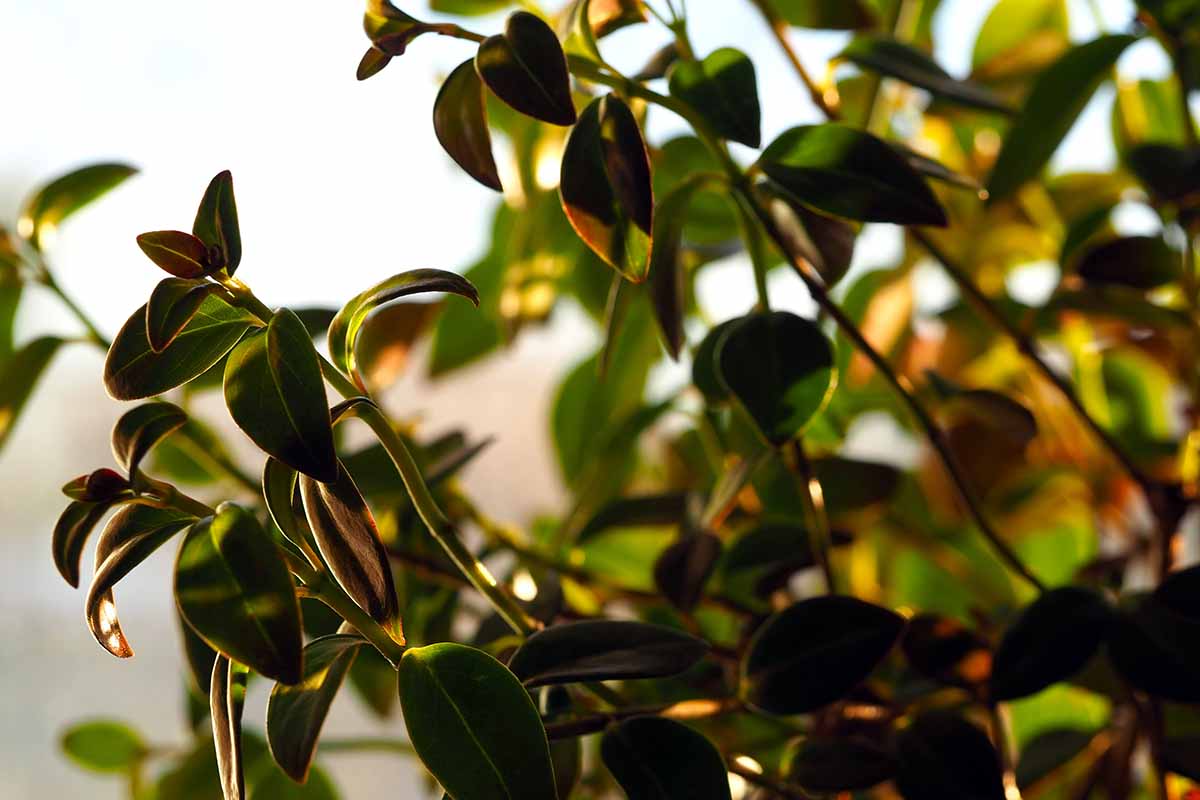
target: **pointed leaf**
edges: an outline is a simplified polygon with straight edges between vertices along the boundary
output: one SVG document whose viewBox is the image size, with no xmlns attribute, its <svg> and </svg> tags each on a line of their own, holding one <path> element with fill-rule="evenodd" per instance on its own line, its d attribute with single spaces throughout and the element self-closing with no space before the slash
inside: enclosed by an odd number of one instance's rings
<svg viewBox="0 0 1200 800">
<path fill-rule="evenodd" d="M 231 662 L 226 656 L 218 655 L 214 663 L 210 686 L 210 711 L 213 733 L 213 740 L 224 800 L 242 800 L 246 797 L 241 729 L 248 671 L 244 666 Z"/>
<path fill-rule="evenodd" d="M 43 245 L 43 237 L 69 216 L 122 183 L 137 172 L 136 168 L 124 164 L 105 163 L 86 166 L 66 174 L 45 185 L 26 201 L 20 213 L 18 232 L 39 250 Z"/>
<path fill-rule="evenodd" d="M 366 50 L 356 70 L 356 80 L 363 81 L 377 74 L 385 68 L 393 57 L 377 47 L 373 46 Z"/>
<path fill-rule="evenodd" d="M 146 306 L 146 331 L 148 344 L 155 353 L 161 353 L 190 322 L 210 295 L 221 296 L 223 291 L 220 286 L 212 283 L 178 278 L 167 278 L 156 285 Z"/>
<path fill-rule="evenodd" d="M 518 11 L 508 18 L 503 35 L 492 36 L 480 44 L 475 60 L 475 67 L 483 81 L 504 102 L 522 114 L 557 125 L 567 126 L 575 123 L 576 115 L 572 101 L 565 57 L 555 32 L 540 18 L 528 12 Z"/>
<path fill-rule="evenodd" d="M 221 257 L 214 262 L 211 258 L 208 266 L 209 270 L 223 267 L 229 275 L 233 275 L 240 263 L 242 252 L 241 238 L 231 173 L 227 170 L 214 176 L 207 188 L 199 206 L 193 226 L 193 234 L 211 249 L 215 248 Z"/>
<path fill-rule="evenodd" d="M 693 195 L 702 185 L 695 181 L 687 181 L 676 186 L 656 203 L 651 239 L 653 243 L 648 268 L 650 298 L 655 317 L 667 351 L 673 360 L 677 360 L 684 343 L 684 320 L 686 312 L 686 270 L 680 258 L 683 233 L 689 205 Z"/>
<path fill-rule="evenodd" d="M 513 656 L 508 667 L 529 687 L 570 682 L 668 677 L 685 671 L 707 654 L 708 646 L 704 641 L 678 630 L 642 622 L 621 620 L 590 620 L 550 626 L 530 636 Z"/>
<path fill-rule="evenodd" d="M 182 409 L 168 402 L 153 402 L 140 405 L 123 414 L 113 428 L 111 440 L 112 451 L 117 464 L 132 478 L 137 474 L 141 461 L 154 446 L 186 423 L 189 417 Z"/>
<path fill-rule="evenodd" d="M 111 503 L 98 503 L 77 501 L 69 504 L 57 520 L 52 537 L 52 552 L 55 565 L 62 577 L 73 587 L 78 587 L 82 552 L 88 537 L 103 516 L 111 509 Z"/>
<path fill-rule="evenodd" d="M 833 737 L 811 736 L 805 739 L 791 759 L 788 778 L 807 790 L 822 793 L 848 792 L 865 790 L 894 777 L 898 766 L 895 757 L 885 749 L 865 739 L 854 737 Z"/>
<path fill-rule="evenodd" d="M 926 800 L 930 798 L 970 798 L 974 800 L 1003 800 L 1006 796 L 999 759 L 987 735 L 973 724 L 950 712 L 932 712 L 919 717 L 897 736 L 899 767 L 896 785 L 905 800 Z"/>
<path fill-rule="evenodd" d="M 93 503 L 111 502 L 132 497 L 131 485 L 125 477 L 113 470 L 106 468 L 101 468 L 75 479 L 64 486 L 62 490 L 70 499 Z"/>
<path fill-rule="evenodd" d="M 209 257 L 207 245 L 194 235 L 179 231 L 167 230 L 150 232 L 138 235 L 137 242 L 142 251 L 159 267 L 178 278 L 194 279 L 206 276 L 208 269 Z"/>
<path fill-rule="evenodd" d="M 444 82 L 435 100 L 433 114 L 435 132 L 441 145 L 460 167 L 476 180 L 489 188 L 498 191 L 502 189 L 492 151 L 490 132 L 488 128 L 483 86 L 472 60 L 467 60 L 453 70 Z"/>
<path fill-rule="evenodd" d="M 705 398 L 706 402 L 713 405 L 718 404 L 730 399 L 729 391 L 719 377 L 717 358 L 717 346 L 731 329 L 742 322 L 743 318 L 737 317 L 720 323 L 709 330 L 697 347 L 693 357 L 692 370 L 692 382 Z"/>
<path fill-rule="evenodd" d="M 50 335 L 36 339 L 19 348 L 12 356 L 0 364 L 0 450 L 13 430 L 26 403 L 32 394 L 41 375 L 65 340 Z"/>
<path fill-rule="evenodd" d="M 767 209 L 782 235 L 788 255 L 808 261 L 829 287 L 835 284 L 848 272 L 853 256 L 857 231 L 855 226 L 842 220 L 813 211 L 797 201 L 789 193 L 769 182 L 765 182 L 761 188 L 771 200 Z"/>
<path fill-rule="evenodd" d="M 669 94 L 686 103 L 701 115 L 719 137 L 757 148 L 761 144 L 760 121 L 761 115 L 754 64 L 742 51 L 727 47 L 716 50 L 701 61 L 681 61 L 676 63 L 669 76 Z"/>
<path fill-rule="evenodd" d="M 262 479 L 263 494 L 267 510 L 273 521 L 286 538 L 294 544 L 309 540 L 311 535 L 306 522 L 298 511 L 296 503 L 297 475 L 296 471 L 275 459 L 268 457 L 265 463 Z"/>
<path fill-rule="evenodd" d="M 700 733 L 681 723 L 669 719 L 647 716 L 626 720 L 605 733 L 601 741 L 601 758 L 630 800 L 729 800 L 731 796 L 725 764 L 715 746 Z"/>
</svg>

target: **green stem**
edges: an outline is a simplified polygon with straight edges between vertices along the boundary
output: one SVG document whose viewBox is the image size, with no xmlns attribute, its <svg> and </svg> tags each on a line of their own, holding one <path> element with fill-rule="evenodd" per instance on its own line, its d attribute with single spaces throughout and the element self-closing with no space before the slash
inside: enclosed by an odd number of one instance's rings
<svg viewBox="0 0 1200 800">
<path fill-rule="evenodd" d="M 43 265 L 39 275 L 39 281 L 48 289 L 57 296 L 60 301 L 84 327 L 89 340 L 101 349 L 107 351 L 111 345 L 110 341 L 102 334 L 82 309 L 64 292 L 48 269 Z"/>
<path fill-rule="evenodd" d="M 390 738 L 357 737 L 338 739 L 321 739 L 320 746 L 322 754 L 342 752 L 389 752 L 415 756 L 415 751 L 411 743 L 406 740 Z"/>
</svg>

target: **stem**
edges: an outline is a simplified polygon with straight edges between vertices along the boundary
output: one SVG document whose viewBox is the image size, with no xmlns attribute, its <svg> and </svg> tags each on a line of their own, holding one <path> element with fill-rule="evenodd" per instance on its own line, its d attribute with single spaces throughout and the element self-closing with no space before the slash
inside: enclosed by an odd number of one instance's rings
<svg viewBox="0 0 1200 800">
<path fill-rule="evenodd" d="M 993 704 L 989 708 L 989 712 L 993 739 L 1000 758 L 1002 769 L 1002 778 L 1004 786 L 1006 800 L 1021 800 L 1022 796 L 1017 781 L 1015 770 L 1015 761 L 1011 738 L 1008 727 L 1008 721 L 998 705 Z"/>
<path fill-rule="evenodd" d="M 734 195 L 733 203 L 741 232 L 752 265 L 759 311 L 766 312 L 770 310 L 770 306 L 767 282 L 768 263 L 766 255 L 758 229 L 751 214 L 740 200 L 740 195 Z"/>
<path fill-rule="evenodd" d="M 829 120 L 840 120 L 841 116 L 840 111 L 835 104 L 828 102 L 824 92 L 817 86 L 804 66 L 790 40 L 790 30 L 788 25 L 766 0 L 751 0 L 752 5 L 756 7 L 766 22 L 777 42 L 800 79 L 807 89 L 813 102 Z"/>
<path fill-rule="evenodd" d="M 798 788 L 790 786 L 742 764 L 735 758 L 727 759 L 727 768 L 729 772 L 737 775 L 747 782 L 764 789 L 776 795 L 792 800 L 812 800 L 812 797 Z"/>
<path fill-rule="evenodd" d="M 785 460 L 802 485 L 798 489 L 804 504 L 809 521 L 809 544 L 814 557 L 824 576 L 827 592 L 832 595 L 838 592 L 835 576 L 832 566 L 832 535 L 824 501 L 822 488 L 813 471 L 804 449 L 802 440 L 796 439 L 791 442 L 792 456 L 791 461 Z"/>
<path fill-rule="evenodd" d="M 341 752 L 390 752 L 408 755 L 415 755 L 415 751 L 411 743 L 405 740 L 379 737 L 354 737 L 341 739 L 321 739 L 320 748 L 322 754 Z"/>
<path fill-rule="evenodd" d="M 82 309 L 64 292 L 48 269 L 43 264 L 39 276 L 39 281 L 54 294 L 81 324 L 85 328 L 87 339 L 106 352 L 112 344 L 98 329 Z"/>
</svg>

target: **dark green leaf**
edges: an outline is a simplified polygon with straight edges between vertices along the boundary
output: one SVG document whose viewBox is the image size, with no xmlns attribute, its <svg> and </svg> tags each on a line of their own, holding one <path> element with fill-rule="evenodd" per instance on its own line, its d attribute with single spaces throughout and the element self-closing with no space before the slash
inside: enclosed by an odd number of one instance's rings
<svg viewBox="0 0 1200 800">
<path fill-rule="evenodd" d="M 692 382 L 710 404 L 718 404 L 730 398 L 729 391 L 723 384 L 719 376 L 717 358 L 717 347 L 728 331 L 744 320 L 739 317 L 721 322 L 709 330 L 695 350 L 692 367 Z"/>
<path fill-rule="evenodd" d="M 830 515 L 838 515 L 860 511 L 887 502 L 896 492 L 901 480 L 901 474 L 895 467 L 885 464 L 834 456 L 813 459 L 813 473 L 822 486 L 823 499 Z"/>
<path fill-rule="evenodd" d="M 635 621 L 613 620 L 590 620 L 551 626 L 530 636 L 511 658 L 510 668 L 526 685 L 532 687 L 556 683 L 665 677 L 683 672 L 701 659 L 709 649 L 704 641 L 675 629 Z"/>
<path fill-rule="evenodd" d="M 230 353 L 224 377 L 225 400 L 233 420 L 262 450 L 301 473 L 322 481 L 337 480 L 339 469 L 335 452 L 330 417 L 318 355 L 303 325 L 294 313 L 285 308 L 275 313 L 265 331 L 248 336 Z"/>
<path fill-rule="evenodd" d="M 288 684 L 300 681 L 302 674 L 300 615 L 292 580 L 275 543 L 249 512 L 227 503 L 218 508 L 216 516 L 193 525 L 179 550 L 175 572 L 175 597 L 185 620 L 211 647 L 266 676 Z"/>
<path fill-rule="evenodd" d="M 1108 76 L 1118 57 L 1138 37 L 1125 35 L 1106 35 L 1087 43 L 1073 48 L 1038 76 L 1023 107 L 1008 132 L 986 187 L 991 203 L 1005 198 L 1038 173 L 1048 161 L 1098 87 Z"/>
<path fill-rule="evenodd" d="M 210 259 L 208 266 L 210 270 L 222 267 L 232 276 L 240 263 L 242 252 L 241 238 L 231 173 L 227 170 L 214 176 L 207 188 L 199 206 L 193 226 L 193 234 L 211 249 L 215 248 L 221 257 L 215 262 Z"/>
<path fill-rule="evenodd" d="M 845 696 L 866 678 L 890 651 L 904 630 L 904 619 L 891 611 L 850 597 L 828 596 L 800 601 L 768 620 L 755 635 L 743 665 L 744 695 L 749 702 L 769 713 L 794 714 L 813 711 Z"/>
<path fill-rule="evenodd" d="M 685 534 L 663 551 L 655 562 L 653 569 L 655 584 L 665 597 L 679 610 L 688 613 L 693 610 L 703 594 L 704 588 L 714 570 L 722 548 L 720 539 L 707 530 Z"/>
<path fill-rule="evenodd" d="M 409 737 L 422 762 L 454 800 L 493 800 L 504 797 L 526 800 L 556 800 L 557 796 L 546 736 L 538 713 L 522 683 L 502 664 L 480 650 L 451 642 L 406 650 L 399 666 L 399 696 Z"/>
<path fill-rule="evenodd" d="M 42 237 L 68 217 L 122 183 L 137 172 L 136 168 L 124 164 L 105 163 L 87 166 L 66 174 L 45 185 L 26 201 L 21 211 L 18 232 L 39 250 L 43 245 Z"/>
<path fill-rule="evenodd" d="M 919 175 L 902 156 L 884 142 L 865 132 L 840 124 L 794 127 L 779 136 L 765 149 L 759 162 L 765 174 L 801 201 L 829 214 L 864 221 L 890 222 L 907 225 L 947 225 L 946 215 L 935 196 Z"/>
<path fill-rule="evenodd" d="M 684 343 L 684 322 L 687 300 L 686 295 L 687 273 L 680 254 L 687 212 L 693 196 L 701 184 L 695 181 L 689 181 L 678 185 L 657 202 L 654 210 L 651 240 L 653 244 L 648 265 L 649 287 L 652 308 L 665 346 L 672 359 L 677 360 Z"/>
<path fill-rule="evenodd" d="M 518 11 L 508 18 L 503 35 L 492 36 L 480 44 L 475 60 L 475 67 L 483 81 L 503 101 L 516 110 L 531 117 L 558 125 L 567 126 L 576 122 L 576 114 L 572 101 L 565 57 L 554 31 L 540 18 L 528 12 Z"/>
<path fill-rule="evenodd" d="M 718 345 L 716 355 L 720 380 L 755 422 L 760 432 L 769 443 L 778 446 L 800 433 L 809 421 L 825 404 L 834 385 L 834 357 L 831 343 L 816 324 L 788 312 L 772 312 L 748 316 L 724 335 Z"/>
<path fill-rule="evenodd" d="M 564 212 L 581 240 L 606 262 L 631 281 L 640 282 L 646 278 L 652 245 L 653 197 L 649 161 L 638 123 L 627 105 L 614 94 L 590 102 L 569 135 L 562 157 L 559 191 Z"/>
<path fill-rule="evenodd" d="M 433 106 L 433 120 L 436 135 L 443 148 L 464 171 L 480 183 L 496 191 L 503 191 L 493 156 L 484 100 L 483 85 L 472 61 L 468 60 L 453 70 L 443 83 Z"/>
<path fill-rule="evenodd" d="M 1191 703 L 1200 701 L 1200 604 L 1200 568 L 1194 567 L 1170 574 L 1152 595 L 1131 595 L 1125 598 L 1110 630 L 1107 645 L 1108 654 L 1120 673 L 1135 687 L 1172 701 Z"/>
<path fill-rule="evenodd" d="M 933 798 L 961 798 L 965 800 L 1004 800 L 1005 795 L 999 758 L 986 733 L 957 715 L 946 712 L 934 712 L 923 715 L 901 732 L 896 740 L 900 767 L 895 784 L 905 800 L 929 800 Z"/>
<path fill-rule="evenodd" d="M 1036 736 L 1022 746 L 1015 772 L 1018 784 L 1021 789 L 1027 789 L 1041 779 L 1049 776 L 1062 766 L 1084 751 L 1095 737 L 1097 733 L 1066 728 L 1049 730 Z"/>
<path fill-rule="evenodd" d="M 219 654 L 215 660 L 210 685 L 210 714 L 212 723 L 213 737 L 224 800 L 242 800 L 246 797 L 245 786 L 241 727 L 248 671 L 243 665 L 233 663 L 225 656 Z"/>
<path fill-rule="evenodd" d="M 65 754 L 79 766 L 98 772 L 131 772 L 148 753 L 148 749 L 137 732 L 123 723 L 107 720 L 94 720 L 75 724 L 64 732 L 61 739 L 61 746 Z"/>
<path fill-rule="evenodd" d="M 580 544 L 609 528 L 672 525 L 678 525 L 683 519 L 687 503 L 687 492 L 670 492 L 661 494 L 638 495 L 617 499 L 601 508 L 583 527 L 576 538 L 576 543 Z"/>
<path fill-rule="evenodd" d="M 718 136 L 756 148 L 761 144 L 760 121 L 761 117 L 753 62 L 741 51 L 729 47 L 716 50 L 701 61 L 679 61 L 670 72 L 669 87 L 671 95 L 689 105 L 701 115 Z"/>
<path fill-rule="evenodd" d="M 223 290 L 216 284 L 180 278 L 167 278 L 160 282 L 154 289 L 146 306 L 146 335 L 151 349 L 156 353 L 162 352 L 187 325 L 200 309 L 210 295 L 221 296 Z"/>
<path fill-rule="evenodd" d="M 638 717 L 624 721 L 605 733 L 601 741 L 601 758 L 630 800 L 727 800 L 731 797 L 725 764 L 714 745 L 700 733 L 679 722 L 659 717 Z"/>
<path fill-rule="evenodd" d="M 1137 146 L 1129 151 L 1125 157 L 1129 167 L 1155 198 L 1168 201 L 1182 201 L 1189 197 L 1192 204 L 1200 200 L 1200 159 L 1200 149 L 1187 150 L 1164 144 L 1149 143 Z"/>
<path fill-rule="evenodd" d="M 137 242 L 142 251 L 158 266 L 177 278 L 194 279 L 204 277 L 208 270 L 209 256 L 206 244 L 195 236 L 181 231 L 167 230 L 144 233 L 137 236 Z"/>
<path fill-rule="evenodd" d="M 60 574 L 73 588 L 79 585 L 80 562 L 83 548 L 89 535 L 99 521 L 111 507 L 111 503 L 97 503 L 76 501 L 69 504 L 57 520 L 52 537 L 52 551 L 54 562 Z"/>
<path fill-rule="evenodd" d="M 842 220 L 812 211 L 794 199 L 790 194 L 767 181 L 763 187 L 773 199 L 767 208 L 782 235 L 789 256 L 802 258 L 810 263 L 829 287 L 835 285 L 848 271 L 853 256 L 857 231 L 854 226 Z"/>
<path fill-rule="evenodd" d="M 804 740 L 791 759 L 788 778 L 807 790 L 824 793 L 847 792 L 865 790 L 893 777 L 897 769 L 896 757 L 875 743 L 856 737 L 830 737 L 810 736 Z"/>
<path fill-rule="evenodd" d="M 273 458 L 268 457 L 265 463 L 262 480 L 263 492 L 266 508 L 275 524 L 287 539 L 295 545 L 310 539 L 310 532 L 295 503 L 297 476 L 296 471 Z"/>
<path fill-rule="evenodd" d="M 26 403 L 32 394 L 41 375 L 65 340 L 51 336 L 45 336 L 36 339 L 17 349 L 15 353 L 0 365 L 0 450 L 13 430 Z"/>
<path fill-rule="evenodd" d="M 338 800 L 339 796 L 334 784 L 324 771 L 314 766 L 310 771 L 306 782 L 302 785 L 296 784 L 280 770 L 267 765 L 251 771 L 251 783 L 249 800 Z"/>
<path fill-rule="evenodd" d="M 852 30 L 869 28 L 875 24 L 876 20 L 870 5 L 862 0 L 769 0 L 770 5 L 788 24 L 804 28 L 828 30 Z"/>
<path fill-rule="evenodd" d="M 170 434 L 184 426 L 188 419 L 187 414 L 177 406 L 166 402 L 153 402 L 140 405 L 123 414 L 114 426 L 111 439 L 112 449 L 116 462 L 132 479 L 138 472 L 140 462 L 151 449 Z"/>
<path fill-rule="evenodd" d="M 1103 285 L 1116 284 L 1144 290 L 1153 289 L 1176 280 L 1182 269 L 1182 255 L 1172 250 L 1160 236 L 1128 236 L 1103 242 L 1086 249 L 1079 257 L 1075 270 L 1087 283 Z"/>
</svg>

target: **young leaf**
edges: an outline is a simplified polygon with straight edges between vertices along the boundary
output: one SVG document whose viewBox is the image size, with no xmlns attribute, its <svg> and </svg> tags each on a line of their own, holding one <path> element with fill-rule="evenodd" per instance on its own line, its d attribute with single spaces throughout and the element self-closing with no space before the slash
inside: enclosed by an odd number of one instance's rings
<svg viewBox="0 0 1200 800">
<path fill-rule="evenodd" d="M 488 128 L 483 85 L 472 61 L 468 60 L 453 70 L 444 82 L 435 100 L 433 108 L 433 122 L 438 141 L 455 162 L 468 174 L 486 187 L 498 191 L 502 189 L 492 151 L 490 132 Z"/>
<path fill-rule="evenodd" d="M 880 746 L 863 738 L 810 736 L 804 740 L 791 759 L 788 775 L 790 779 L 807 790 L 820 793 L 830 793 L 863 791 L 892 778 L 898 769 L 896 757 Z"/>
<path fill-rule="evenodd" d="M 114 459 L 131 479 L 137 475 L 140 463 L 153 447 L 187 422 L 188 416 L 182 409 L 168 402 L 152 402 L 137 406 L 121 416 L 112 430 L 111 443 Z"/>
<path fill-rule="evenodd" d="M 18 233 L 36 248 L 41 249 L 44 235 L 58 226 L 63 220 L 108 192 L 136 173 L 137 169 L 128 165 L 113 163 L 103 163 L 84 167 L 66 174 L 45 185 L 26 201 L 19 215 Z"/>
<path fill-rule="evenodd" d="M 773 714 L 795 714 L 813 711 L 845 696 L 867 677 L 890 651 L 904 630 L 904 619 L 891 611 L 847 596 L 825 596 L 798 602 L 768 620 L 756 634 L 743 664 L 744 697 L 756 707 Z"/>
<path fill-rule="evenodd" d="M 223 290 L 217 284 L 180 278 L 167 278 L 157 284 L 146 305 L 146 336 L 151 349 L 156 353 L 164 351 L 194 317 L 209 296 L 220 296 Z"/>
<path fill-rule="evenodd" d="M 246 796 L 244 773 L 242 739 L 242 718 L 248 674 L 246 667 L 232 662 L 224 655 L 218 655 L 214 662 L 210 685 L 210 713 L 218 768 L 224 800 L 244 800 Z"/>
<path fill-rule="evenodd" d="M 247 337 L 230 353 L 224 376 L 224 393 L 226 404 L 235 423 L 265 452 L 300 472 L 322 481 L 334 481 L 338 475 L 338 466 L 319 358 L 304 326 L 294 313 L 285 308 L 275 313 L 265 331 Z"/>
<path fill-rule="evenodd" d="M 989 686 L 989 696 L 996 701 L 1012 700 L 1033 694 L 1076 673 L 1088 662 L 1104 641 L 1113 613 L 1106 600 L 1093 590 L 1075 587 L 1063 587 L 1046 592 L 1027 608 L 1005 634 L 995 655 Z"/>
<path fill-rule="evenodd" d="M 1126 35 L 1107 35 L 1073 48 L 1038 76 L 1022 108 L 1005 138 L 987 185 L 989 203 L 1004 199 L 1037 174 L 1048 161 L 1098 87 L 1108 76 L 1118 57 L 1138 37 Z"/>
<path fill-rule="evenodd" d="M 684 534 L 663 551 L 654 563 L 653 572 L 655 584 L 665 597 L 679 610 L 689 614 L 701 598 L 704 588 L 716 565 L 722 549 L 721 540 L 709 531 L 698 531 Z"/>
<path fill-rule="evenodd" d="M 209 257 L 207 245 L 195 236 L 181 231 L 167 230 L 144 233 L 137 236 L 137 242 L 142 251 L 158 266 L 175 277 L 189 279 L 203 278 L 207 273 Z"/>
<path fill-rule="evenodd" d="M 241 261 L 242 247 L 231 173 L 227 170 L 219 173 L 211 180 L 199 205 L 193 227 L 193 234 L 211 249 L 215 248 L 221 257 L 216 261 L 208 264 L 209 270 L 223 267 L 229 275 L 233 275 Z"/>
<path fill-rule="evenodd" d="M 572 100 L 565 57 L 554 31 L 536 15 L 518 10 L 507 19 L 504 34 L 491 36 L 480 44 L 475 60 L 475 67 L 480 77 L 497 96 L 514 109 L 528 116 L 557 125 L 570 126 L 577 120 Z"/>
<path fill-rule="evenodd" d="M 39 378 L 65 340 L 51 336 L 44 336 L 27 343 L 0 365 L 0 450 L 13 430 L 26 403 L 32 394 Z"/>
<path fill-rule="evenodd" d="M 79 766 L 98 772 L 132 772 L 148 752 L 148 748 L 135 730 L 120 722 L 105 720 L 94 720 L 75 724 L 62 734 L 61 746 L 65 754 Z"/>
<path fill-rule="evenodd" d="M 376 46 L 372 46 L 365 51 L 356 70 L 356 80 L 361 81 L 366 80 L 383 70 L 391 62 L 392 56 Z"/>
<path fill-rule="evenodd" d="M 1098 244 L 1086 250 L 1080 255 L 1075 270 L 1088 284 L 1105 285 L 1115 284 L 1142 290 L 1153 289 L 1178 279 L 1181 268 L 1182 257 L 1168 246 L 1161 236 L 1128 236 L 1114 239 Z"/>
<path fill-rule="evenodd" d="M 628 719 L 606 732 L 601 741 L 601 756 L 605 765 L 615 778 L 630 800 L 730 800 L 731 795 L 725 765 L 718 751 L 706 737 L 684 724 L 665 718 L 648 716 Z"/>
<path fill-rule="evenodd" d="M 571 682 L 667 677 L 687 670 L 706 654 L 708 647 L 704 641 L 678 630 L 642 622 L 622 620 L 590 620 L 550 626 L 530 636 L 513 655 L 508 667 L 529 687 Z"/>
<path fill-rule="evenodd" d="M 227 502 L 217 509 L 217 515 L 193 525 L 180 548 L 175 569 L 175 597 L 185 620 L 210 646 L 267 677 L 289 684 L 298 682 L 302 676 L 302 640 L 299 608 L 291 578 L 276 546 L 251 513 Z"/>
<path fill-rule="evenodd" d="M 668 81 L 670 94 L 687 104 L 700 114 L 718 136 L 755 148 L 761 145 L 760 114 L 754 63 L 741 51 L 727 47 L 716 50 L 701 61 L 679 61 L 672 69 Z"/>
<path fill-rule="evenodd" d="M 442 643 L 406 650 L 399 666 L 399 695 L 409 738 L 423 764 L 454 800 L 493 800 L 504 797 L 526 800 L 558 800 L 546 736 L 538 713 L 522 683 L 502 664 L 480 650 L 454 643 Z"/>
<path fill-rule="evenodd" d="M 100 520 L 112 507 L 112 503 L 99 503 L 76 501 L 69 504 L 57 520 L 52 536 L 52 551 L 54 563 L 60 574 L 72 587 L 78 587 L 82 551 L 88 537 Z"/>
<path fill-rule="evenodd" d="M 620 98 L 610 94 L 589 104 L 570 133 L 562 157 L 559 192 L 564 211 L 573 228 L 586 245 L 627 279 L 636 283 L 645 279 L 652 247 L 653 199 L 649 161 L 641 132 L 631 110 Z"/>
<path fill-rule="evenodd" d="M 274 760 L 293 781 L 304 783 L 307 779 L 324 721 L 332 703 L 365 640 L 355 634 L 338 633 L 313 640 L 304 649 L 304 679 L 294 686 L 275 684 L 268 701 L 266 715 L 267 740 Z"/>
<path fill-rule="evenodd" d="M 868 133 L 840 124 L 795 127 L 782 133 L 763 151 L 759 164 L 766 175 L 802 202 L 832 215 L 863 221 L 891 222 L 896 224 L 946 226 L 947 218 L 937 199 L 918 173 L 891 147 Z"/>
<path fill-rule="evenodd" d="M 716 355 L 720 380 L 754 421 L 765 439 L 776 447 L 797 435 L 826 402 L 834 385 L 834 356 L 831 343 L 816 324 L 787 312 L 773 312 L 748 316 L 726 333 L 718 345 Z"/>
<path fill-rule="evenodd" d="M 945 712 L 931 712 L 919 717 L 897 736 L 897 745 L 899 764 L 896 785 L 905 800 L 927 800 L 931 798 L 970 798 L 974 800 L 1002 800 L 1006 797 L 999 758 L 986 734 L 974 725 L 953 713 Z"/>
<path fill-rule="evenodd" d="M 125 477 L 113 470 L 106 468 L 100 468 L 90 473 L 76 478 L 62 487 L 63 493 L 71 499 L 91 503 L 101 503 L 112 502 L 132 496 L 131 485 Z"/>
<path fill-rule="evenodd" d="M 247 330 L 258 324 L 257 319 L 243 309 L 232 306 L 217 296 L 208 295 L 193 316 L 170 344 L 157 354 L 150 345 L 147 334 L 147 308 L 144 304 L 129 319 L 117 334 L 108 352 L 104 369 L 104 383 L 111 397 L 118 400 L 138 400 L 160 394 L 188 382 L 204 373 L 230 351 Z"/>
</svg>

